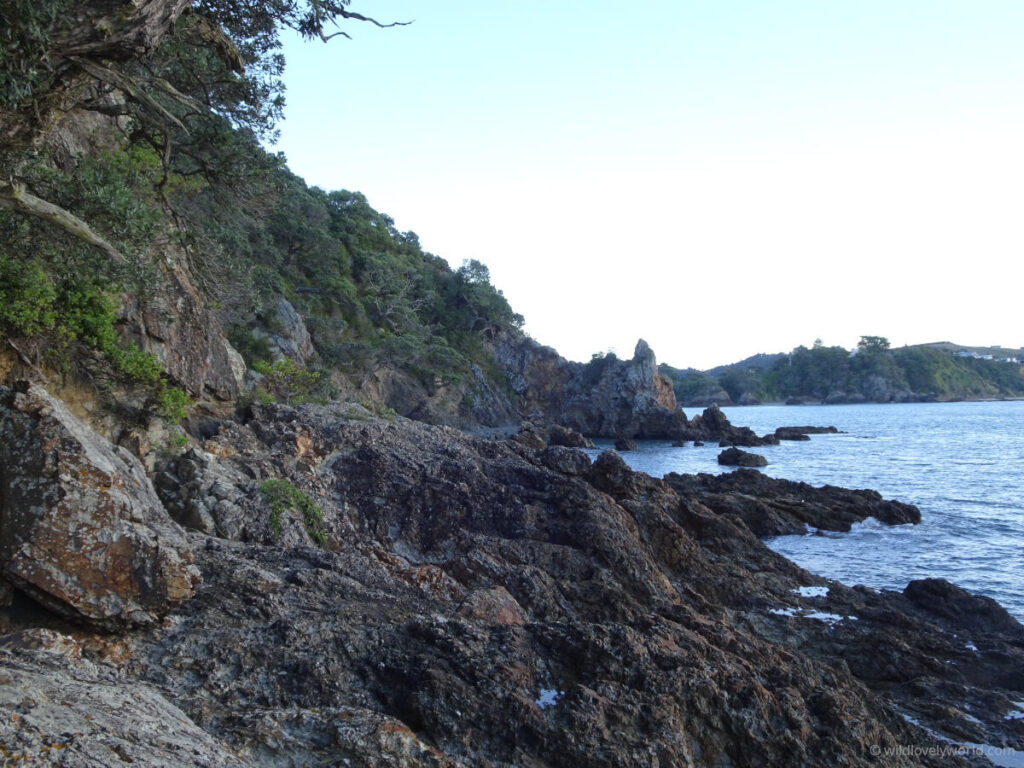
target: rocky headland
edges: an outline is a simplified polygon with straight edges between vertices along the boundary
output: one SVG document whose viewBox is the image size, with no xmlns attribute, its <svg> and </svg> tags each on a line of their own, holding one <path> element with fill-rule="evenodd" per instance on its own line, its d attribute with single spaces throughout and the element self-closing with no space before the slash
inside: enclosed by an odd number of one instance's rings
<svg viewBox="0 0 1024 768">
<path fill-rule="evenodd" d="M 581 450 L 522 438 L 485 438 L 401 418 L 378 418 L 359 405 L 253 405 L 238 418 L 222 420 L 181 455 L 160 461 L 153 482 L 36 386 L 4 391 L 0 444 L 34 448 L 5 453 L 4 488 L 46 487 L 46 504 L 26 519 L 10 490 L 2 496 L 5 543 L 45 524 L 49 540 L 80 548 L 95 574 L 155 540 L 169 559 L 162 571 L 131 568 L 116 600 L 95 580 L 81 579 L 61 547 L 7 546 L 2 571 L 13 588 L 2 614 L 0 744 L 25 765 L 350 765 L 379 766 L 986 765 L 942 749 L 947 740 L 1022 748 L 1021 720 L 1010 717 L 1024 696 L 1024 629 L 998 605 L 941 581 L 913 582 L 902 594 L 841 585 L 809 574 L 768 549 L 756 535 L 806 524 L 827 529 L 870 514 L 894 523 L 914 522 L 914 510 L 861 492 L 814 489 L 741 471 L 723 478 L 653 478 L 634 472 L 612 451 L 591 462 Z M 133 531 L 81 539 L 65 510 L 87 495 Z M 140 486 L 130 495 L 109 471 L 115 453 Z M 912 756 L 877 756 L 906 744 L 922 748 Z M 64 573 L 66 579 L 25 577 L 32 572 Z"/>
</svg>

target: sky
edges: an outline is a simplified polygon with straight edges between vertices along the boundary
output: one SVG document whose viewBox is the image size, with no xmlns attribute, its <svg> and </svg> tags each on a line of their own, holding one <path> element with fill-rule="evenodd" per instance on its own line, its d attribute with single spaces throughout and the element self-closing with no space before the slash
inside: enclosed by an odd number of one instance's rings
<svg viewBox="0 0 1024 768">
<path fill-rule="evenodd" d="M 727 0 L 541 1 L 487 3 L 476 0 L 353 0 L 351 10 L 408 26 L 385 29 L 349 22 L 350 40 L 285 43 L 287 108 L 278 145 L 296 173 L 320 188 L 359 190 L 402 231 L 416 231 L 424 248 L 457 266 L 470 257 L 483 261 L 533 337 L 577 361 L 608 349 L 629 357 L 638 338 L 646 339 L 662 363 L 703 369 L 820 340 L 852 348 L 861 335 L 886 335 L 894 346 L 944 340 L 970 345 L 1024 346 L 1019 313 L 1024 286 L 1024 6 L 1020 0 Z"/>
</svg>

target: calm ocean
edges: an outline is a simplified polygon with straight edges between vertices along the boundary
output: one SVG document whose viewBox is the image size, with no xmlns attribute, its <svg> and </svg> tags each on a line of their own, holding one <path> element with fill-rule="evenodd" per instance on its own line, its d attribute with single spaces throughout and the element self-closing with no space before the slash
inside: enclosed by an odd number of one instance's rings
<svg viewBox="0 0 1024 768">
<path fill-rule="evenodd" d="M 995 598 L 1023 622 L 1024 618 L 1024 401 L 1004 402 L 827 406 L 763 406 L 723 409 L 733 424 L 752 427 L 759 435 L 787 425 L 834 425 L 846 434 L 812 436 L 810 442 L 789 442 L 752 450 L 768 458 L 765 474 L 814 484 L 876 489 L 884 496 L 915 504 L 923 511 L 921 525 L 888 527 L 869 519 L 849 533 L 782 537 L 767 541 L 771 547 L 811 571 L 850 585 L 861 584 L 879 588 L 902 589 L 911 579 L 940 576 L 967 589 Z M 638 451 L 622 453 L 633 468 L 658 477 L 670 471 L 685 473 L 728 471 L 717 464 L 718 445 L 675 447 L 664 441 L 643 441 Z M 599 447 L 611 447 L 611 442 L 599 441 Z"/>
</svg>

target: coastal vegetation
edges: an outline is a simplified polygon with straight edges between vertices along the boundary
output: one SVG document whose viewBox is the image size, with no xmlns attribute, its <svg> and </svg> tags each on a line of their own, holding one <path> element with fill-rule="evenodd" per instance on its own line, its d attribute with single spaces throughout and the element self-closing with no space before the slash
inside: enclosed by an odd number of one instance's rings
<svg viewBox="0 0 1024 768">
<path fill-rule="evenodd" d="M 770 401 L 803 400 L 833 403 L 846 402 L 896 402 L 1024 397 L 1024 375 L 1019 360 L 1011 350 L 1000 350 L 995 354 L 983 354 L 949 343 L 908 346 L 893 349 L 885 337 L 865 336 L 854 350 L 824 345 L 818 340 L 811 347 L 799 346 L 787 354 L 759 355 L 737 363 L 706 371 L 682 370 L 663 364 L 659 370 L 672 381 L 677 399 L 682 403 L 732 402 L 737 404 Z"/>
<path fill-rule="evenodd" d="M 475 365 L 488 383 L 504 389 L 504 377 L 487 347 L 489 338 L 523 324 L 490 280 L 486 265 L 473 259 L 457 269 L 422 249 L 414 232 L 398 232 L 391 217 L 375 210 L 360 192 L 311 188 L 288 170 L 282 156 L 265 151 L 260 141 L 272 137 L 283 106 L 281 32 L 290 28 L 313 40 L 348 34 L 338 23 L 355 22 L 389 25 L 350 10 L 347 2 L 227 3 L 204 0 L 191 4 L 168 29 L 151 28 L 148 16 L 136 27 L 108 17 L 104 4 L 85 3 L 76 17 L 62 14 L 66 1 L 5 5 L 5 57 L 0 65 L 0 179 L 0 261 L 0 328 L 8 349 L 33 368 L 74 374 L 111 393 L 139 390 L 140 416 L 182 417 L 187 394 L 201 396 L 203 385 L 165 367 L 163 340 L 151 327 L 177 321 L 174 296 L 190 285 L 211 337 L 223 331 L 251 369 L 262 375 L 261 396 L 284 400 L 332 395 L 382 369 L 397 370 L 428 391 L 468 379 Z M 303 354 L 285 354 L 268 341 L 281 332 L 275 310 L 282 299 L 294 307 L 311 336 L 312 347 Z"/>
</svg>

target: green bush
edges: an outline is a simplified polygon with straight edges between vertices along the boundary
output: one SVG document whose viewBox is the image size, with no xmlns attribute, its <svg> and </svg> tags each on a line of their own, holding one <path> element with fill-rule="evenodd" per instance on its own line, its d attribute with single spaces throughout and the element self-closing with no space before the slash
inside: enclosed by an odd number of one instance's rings
<svg viewBox="0 0 1024 768">
<path fill-rule="evenodd" d="M 57 319 L 56 304 L 57 295 L 53 285 L 38 263 L 31 261 L 26 262 L 2 256 L 0 260 L 0 324 L 6 331 L 18 335 L 29 336 L 53 329 Z"/>
<path fill-rule="evenodd" d="M 268 479 L 261 484 L 260 490 L 271 510 L 270 524 L 275 540 L 279 540 L 281 535 L 281 522 L 283 513 L 293 510 L 301 513 L 307 533 L 319 547 L 323 548 L 327 542 L 327 535 L 323 526 L 324 519 L 322 509 L 306 494 L 298 489 L 287 479 Z"/>
<path fill-rule="evenodd" d="M 301 404 L 308 401 L 310 395 L 320 380 L 320 374 L 298 366 L 289 358 L 284 358 L 272 364 L 264 361 L 258 362 L 252 368 L 264 377 L 257 387 L 259 391 L 271 396 L 275 401 L 290 404 Z"/>
</svg>

